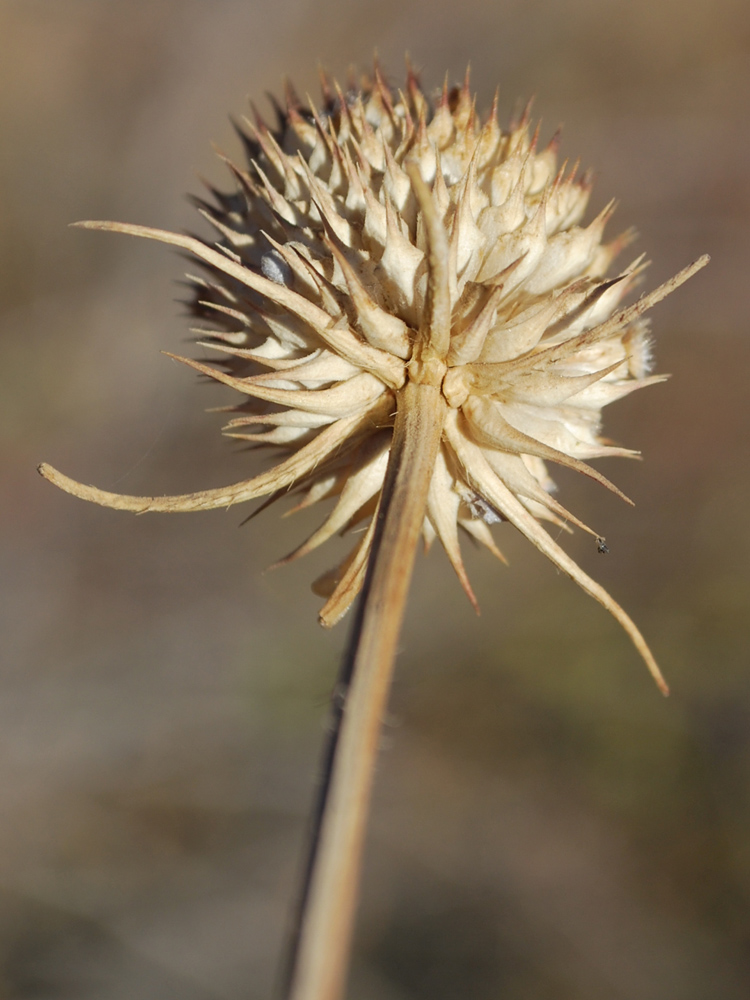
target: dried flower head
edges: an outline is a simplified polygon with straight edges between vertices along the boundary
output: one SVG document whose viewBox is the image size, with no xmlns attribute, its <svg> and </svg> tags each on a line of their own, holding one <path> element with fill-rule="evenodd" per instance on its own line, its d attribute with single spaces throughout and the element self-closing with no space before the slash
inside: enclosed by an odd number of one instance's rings
<svg viewBox="0 0 750 1000">
<path fill-rule="evenodd" d="M 391 444 L 397 393 L 410 381 L 434 386 L 442 392 L 444 423 L 424 516 L 424 542 L 439 538 L 469 598 L 476 605 L 459 550 L 460 528 L 502 559 L 488 526 L 507 520 L 622 623 L 663 689 L 658 669 L 639 631 L 618 604 L 562 550 L 540 523 L 575 524 L 604 541 L 555 500 L 547 462 L 579 470 L 622 496 L 587 460 L 636 453 L 607 443 L 599 435 L 602 406 L 663 378 L 649 375 L 649 336 L 643 314 L 707 262 L 703 258 L 626 309 L 620 306 L 645 267 L 640 257 L 609 278 L 611 262 L 631 242 L 631 233 L 603 242 L 611 204 L 586 226 L 581 224 L 590 194 L 590 177 L 557 164 L 557 137 L 541 149 L 525 115 L 505 132 L 497 125 L 496 104 L 485 122 L 479 120 L 468 82 L 429 101 L 410 70 L 404 92 L 391 90 L 376 67 L 374 77 L 344 91 L 324 78 L 322 107 L 304 106 L 289 87 L 276 129 L 246 122 L 247 168 L 227 162 L 237 189 L 198 207 L 220 235 L 216 245 L 163 231 L 113 223 L 80 223 L 163 241 L 190 251 L 205 266 L 206 278 L 194 278 L 197 313 L 213 321 L 200 343 L 222 354 L 223 369 L 180 357 L 186 364 L 244 395 L 224 431 L 232 438 L 283 449 L 283 458 L 267 471 L 231 486 L 174 497 L 124 497 L 79 484 L 43 465 L 42 474 L 69 492 L 104 505 L 139 512 L 200 510 L 296 492 L 299 509 L 332 497 L 336 503 L 319 529 L 283 561 L 290 561 L 356 525 L 367 524 L 345 561 L 314 585 L 327 598 L 320 620 L 330 626 L 343 615 L 362 586 Z"/>
</svg>

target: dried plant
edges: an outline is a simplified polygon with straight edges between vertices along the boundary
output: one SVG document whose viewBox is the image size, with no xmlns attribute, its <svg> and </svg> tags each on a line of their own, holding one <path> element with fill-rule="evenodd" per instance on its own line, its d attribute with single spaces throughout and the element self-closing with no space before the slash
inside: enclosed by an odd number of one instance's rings
<svg viewBox="0 0 750 1000">
<path fill-rule="evenodd" d="M 467 82 L 428 101 L 410 69 L 404 92 L 391 90 L 376 67 L 374 77 L 344 91 L 324 77 L 321 109 L 300 102 L 290 87 L 274 130 L 259 117 L 245 124 L 246 168 L 227 161 L 237 189 L 198 206 L 220 235 L 216 244 L 155 229 L 108 222 L 78 224 L 160 240 L 188 251 L 204 265 L 205 277 L 195 278 L 195 312 L 213 322 L 200 344 L 222 354 L 218 368 L 185 357 L 178 360 L 244 394 L 225 430 L 229 437 L 282 449 L 283 458 L 266 472 L 230 486 L 173 497 L 126 497 L 83 485 L 44 465 L 41 474 L 70 493 L 107 506 L 134 511 L 192 511 L 296 493 L 298 509 L 335 497 L 324 524 L 282 561 L 294 560 L 338 534 L 364 524 L 347 559 L 313 585 L 326 599 L 319 616 L 324 626 L 337 623 L 364 586 L 336 701 L 331 780 L 325 786 L 294 952 L 290 990 L 294 1000 L 332 1000 L 342 993 L 372 767 L 417 541 L 440 540 L 471 602 L 477 605 L 459 549 L 459 528 L 502 559 L 489 526 L 508 520 L 556 565 L 613 614 L 629 635 L 664 694 L 667 688 L 640 631 L 620 606 L 568 556 L 541 524 L 575 525 L 593 535 L 601 552 L 605 541 L 555 500 L 548 462 L 576 469 L 623 496 L 588 460 L 637 454 L 600 438 L 602 407 L 664 377 L 648 374 L 651 350 L 644 313 L 708 262 L 702 258 L 629 306 L 622 305 L 646 266 L 640 256 L 609 277 L 614 258 L 633 240 L 631 231 L 603 242 L 611 204 L 586 226 L 581 225 L 590 193 L 590 176 L 557 164 L 557 137 L 541 149 L 526 113 L 505 132 L 497 125 L 496 107 L 481 123 Z"/>
</svg>

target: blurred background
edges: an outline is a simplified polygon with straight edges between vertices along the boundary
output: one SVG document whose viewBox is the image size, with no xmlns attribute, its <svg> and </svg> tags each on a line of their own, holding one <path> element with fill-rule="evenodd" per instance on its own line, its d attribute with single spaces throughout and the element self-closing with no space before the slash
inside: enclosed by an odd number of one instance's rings
<svg viewBox="0 0 750 1000">
<path fill-rule="evenodd" d="M 257 461 L 220 437 L 221 415 L 202 412 L 232 399 L 158 353 L 189 350 L 179 256 L 158 245 L 66 228 L 77 218 L 110 218 L 182 230 L 200 227 L 183 193 L 201 191 L 200 177 L 231 186 L 210 145 L 240 155 L 230 122 L 292 75 L 300 92 L 316 90 L 318 61 L 337 74 L 369 65 L 375 47 L 391 80 L 400 82 L 408 49 L 428 89 L 462 78 L 468 61 L 483 110 L 499 84 L 502 119 L 532 94 L 545 139 L 564 123 L 562 154 L 598 172 L 591 212 L 619 198 L 612 234 L 634 224 L 651 259 L 650 288 L 705 251 L 712 265 L 653 312 L 657 367 L 674 378 L 611 407 L 604 430 L 611 438 L 644 451 L 644 463 L 605 463 L 604 471 L 638 504 L 633 511 L 591 482 L 556 472 L 563 503 L 606 536 L 612 553 L 605 560 L 577 534 L 565 546 L 634 615 L 674 689 L 664 701 L 616 623 L 506 526 L 497 535 L 511 568 L 465 548 L 483 614 L 477 620 L 439 549 L 419 559 L 380 762 L 349 996 L 363 1000 L 734 1000 L 750 994 L 750 653 L 747 277 L 750 270 L 750 11 L 745 0 L 463 0 L 210 0 L 0 0 L 0 163 L 1 459 L 0 996 L 3 1000 L 233 1000 L 271 997 L 296 880 L 331 688 L 347 625 L 329 634 L 319 628 L 309 582 L 336 558 L 329 548 L 285 570 L 263 571 L 310 532 L 314 519 L 280 520 L 275 508 L 240 530 L 241 510 L 144 519 L 96 508 L 56 491 L 34 472 L 41 460 L 102 488 L 135 494 L 189 491 L 245 479 Z"/>
</svg>

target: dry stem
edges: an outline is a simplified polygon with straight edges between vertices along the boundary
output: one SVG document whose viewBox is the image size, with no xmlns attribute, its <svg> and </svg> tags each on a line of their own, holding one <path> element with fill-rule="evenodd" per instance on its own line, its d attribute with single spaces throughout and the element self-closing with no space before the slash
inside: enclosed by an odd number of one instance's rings
<svg viewBox="0 0 750 1000">
<path fill-rule="evenodd" d="M 352 679 L 344 696 L 341 729 L 335 744 L 330 784 L 327 788 L 319 837 L 314 840 L 309 889 L 303 902 L 300 930 L 293 957 L 290 1000 L 339 1000 L 345 987 L 367 817 L 382 716 L 386 707 L 398 639 L 418 541 L 425 514 L 427 495 L 442 434 L 446 405 L 437 386 L 410 381 L 399 391 L 393 442 L 377 520 L 373 551 L 344 667 L 344 676 Z"/>
</svg>

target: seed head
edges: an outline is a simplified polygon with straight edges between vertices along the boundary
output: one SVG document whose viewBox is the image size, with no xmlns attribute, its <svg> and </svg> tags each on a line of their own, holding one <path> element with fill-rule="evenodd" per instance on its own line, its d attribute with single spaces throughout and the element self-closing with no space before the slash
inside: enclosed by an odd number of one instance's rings
<svg viewBox="0 0 750 1000">
<path fill-rule="evenodd" d="M 542 148 L 526 114 L 503 132 L 495 109 L 481 122 L 468 83 L 428 99 L 410 70 L 404 91 L 389 88 L 376 67 L 374 77 L 346 91 L 324 78 L 322 107 L 301 103 L 290 86 L 275 129 L 258 117 L 242 129 L 248 163 L 243 168 L 227 160 L 236 188 L 197 205 L 219 235 L 215 244 L 154 229 L 111 223 L 80 223 L 168 242 L 191 252 L 203 265 L 205 276 L 191 279 L 196 288 L 195 311 L 211 323 L 201 334 L 201 345 L 220 354 L 219 368 L 186 357 L 178 360 L 243 394 L 224 430 L 232 438 L 282 450 L 282 458 L 269 470 L 232 486 L 173 497 L 123 497 L 76 483 L 44 465 L 41 472 L 67 491 L 105 505 L 139 512 L 207 509 L 294 492 L 297 510 L 334 497 L 334 507 L 317 530 L 282 561 L 289 562 L 354 526 L 367 525 L 344 562 L 313 585 L 326 599 L 319 618 L 330 626 L 345 613 L 362 585 L 391 443 L 396 393 L 410 379 L 439 387 L 449 407 L 423 520 L 425 544 L 439 538 L 471 602 L 477 605 L 460 555 L 459 528 L 502 559 L 489 526 L 507 520 L 623 624 L 662 687 L 663 682 L 644 640 L 625 612 L 555 542 L 541 522 L 582 527 L 606 551 L 604 540 L 555 500 L 548 462 L 574 468 L 623 496 L 588 460 L 637 454 L 600 438 L 602 407 L 664 377 L 649 375 L 650 347 L 645 312 L 707 262 L 704 257 L 628 307 L 621 306 L 646 266 L 640 256 L 610 277 L 611 264 L 632 239 L 631 232 L 603 241 L 613 204 L 584 226 L 591 177 L 557 162 L 557 137 Z"/>
</svg>

